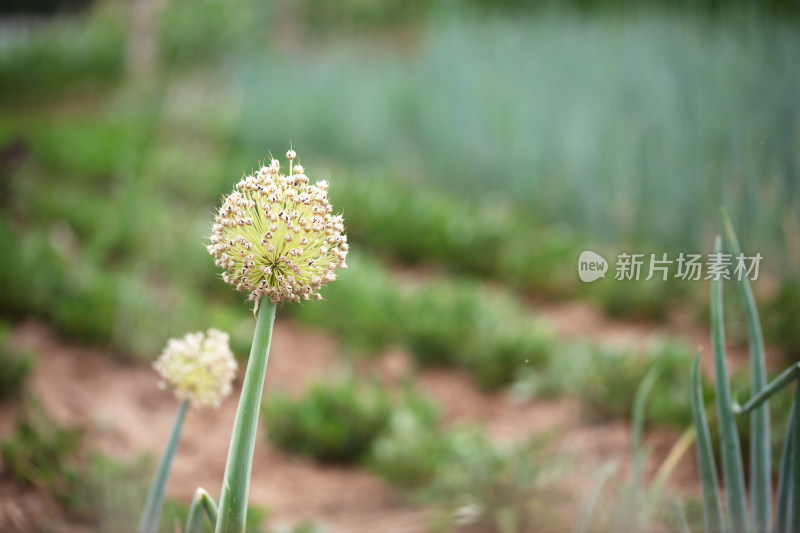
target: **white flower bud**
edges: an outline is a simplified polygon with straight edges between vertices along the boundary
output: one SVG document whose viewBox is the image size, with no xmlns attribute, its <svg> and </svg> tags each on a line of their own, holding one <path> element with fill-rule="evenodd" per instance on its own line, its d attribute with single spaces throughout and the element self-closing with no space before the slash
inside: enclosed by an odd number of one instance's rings
<svg viewBox="0 0 800 533">
<path fill-rule="evenodd" d="M 237 364 L 229 347 L 229 335 L 216 329 L 209 329 L 205 335 L 201 332 L 187 334 L 181 339 L 172 339 L 154 364 L 155 369 L 181 401 L 188 401 L 194 406 L 203 406 L 218 407 L 221 403 L 232 391 L 232 382 L 236 374 Z"/>
</svg>

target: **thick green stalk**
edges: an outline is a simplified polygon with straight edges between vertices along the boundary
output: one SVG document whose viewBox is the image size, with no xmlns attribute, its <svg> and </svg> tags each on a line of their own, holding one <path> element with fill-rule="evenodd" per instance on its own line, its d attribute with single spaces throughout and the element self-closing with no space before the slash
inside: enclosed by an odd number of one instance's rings
<svg viewBox="0 0 800 533">
<path fill-rule="evenodd" d="M 250 355 L 233 429 L 220 498 L 218 518 L 215 531 L 219 533 L 242 533 L 245 527 L 252 462 L 258 419 L 276 308 L 275 304 L 263 302 L 260 308 Z"/>
<path fill-rule="evenodd" d="M 753 410 L 750 416 L 750 468 L 751 504 L 754 532 L 765 533 L 770 530 L 772 503 L 770 426 L 768 404 L 764 403 L 761 407 Z M 745 308 L 748 333 L 750 358 L 751 387 L 752 395 L 756 395 L 766 387 L 766 374 L 763 335 L 751 285 L 746 276 L 743 275 L 737 284 Z M 740 245 L 727 212 L 723 210 L 722 216 L 730 248 L 735 258 L 742 253 Z"/>
<path fill-rule="evenodd" d="M 788 530 L 795 533 L 800 531 L 800 421 L 796 418 L 799 412 L 797 407 L 800 402 L 800 386 L 796 386 L 793 404 L 795 408 L 792 413 L 795 418 L 792 421 L 792 469 L 791 473 L 792 483 L 791 499 L 792 503 L 789 513 L 789 526 Z"/>
<path fill-rule="evenodd" d="M 714 354 L 718 418 L 724 482 L 730 529 L 732 533 L 743 533 L 748 532 L 747 504 L 740 443 L 735 422 L 726 360 L 722 297 L 722 279 L 712 280 L 711 295 L 712 342 Z M 714 252 L 721 253 L 721 241 L 718 236 L 715 241 Z"/>
<path fill-rule="evenodd" d="M 216 504 L 208 493 L 203 488 L 198 488 L 195 493 L 188 515 L 185 531 L 187 533 L 202 533 L 203 527 L 203 510 L 207 514 L 212 525 L 216 525 L 218 516 L 218 509 Z"/>
<path fill-rule="evenodd" d="M 172 461 L 179 442 L 181 429 L 188 405 L 188 401 L 183 401 L 179 407 L 166 448 L 161 458 L 148 493 L 144 512 L 138 529 L 139 533 L 156 533 L 159 528 L 160 517 L 163 506 L 165 487 L 169 477 Z"/>
</svg>

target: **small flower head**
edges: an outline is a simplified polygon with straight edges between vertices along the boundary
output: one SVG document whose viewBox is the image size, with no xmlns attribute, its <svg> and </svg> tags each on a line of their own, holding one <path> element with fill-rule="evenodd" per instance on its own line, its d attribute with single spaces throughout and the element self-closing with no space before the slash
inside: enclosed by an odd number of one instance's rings
<svg viewBox="0 0 800 533">
<path fill-rule="evenodd" d="M 288 176 L 281 174 L 279 161 L 273 159 L 269 166 L 264 166 L 254 175 L 247 176 L 238 182 L 234 191 L 226 197 L 216 215 L 207 251 L 215 258 L 217 266 L 224 269 L 222 279 L 240 290 L 249 292 L 256 305 L 265 295 L 274 303 L 321 297 L 317 291 L 324 285 L 336 279 L 335 270 L 346 267 L 347 243 L 341 214 L 333 214 L 327 195 L 328 184 L 324 181 L 311 185 L 301 165 L 291 166 L 297 154 L 290 149 L 287 155 L 290 161 Z"/>
<path fill-rule="evenodd" d="M 232 382 L 236 374 L 237 364 L 229 347 L 229 335 L 223 332 L 215 329 L 209 329 L 205 335 L 201 332 L 187 334 L 181 339 L 171 339 L 162 353 L 153 366 L 162 378 L 161 386 L 170 386 L 181 401 L 188 401 L 194 406 L 203 406 L 218 407 L 221 403 L 232 391 Z"/>
</svg>

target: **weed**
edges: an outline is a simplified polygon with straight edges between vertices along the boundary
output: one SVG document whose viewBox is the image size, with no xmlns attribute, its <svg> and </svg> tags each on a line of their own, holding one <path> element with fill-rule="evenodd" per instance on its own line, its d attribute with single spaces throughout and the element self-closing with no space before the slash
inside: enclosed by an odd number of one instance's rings
<svg viewBox="0 0 800 533">
<path fill-rule="evenodd" d="M 628 417 L 638 384 L 650 370 L 655 370 L 659 376 L 648 406 L 648 419 L 658 424 L 674 425 L 680 427 L 688 424 L 688 385 L 682 371 L 692 355 L 683 343 L 666 339 L 657 339 L 643 352 L 623 350 L 581 342 L 564 343 L 553 346 L 548 350 L 554 354 L 541 369 L 524 369 L 518 373 L 512 391 L 520 400 L 540 396 L 556 396 L 573 392 L 580 398 L 584 412 L 588 417 L 601 420 L 616 417 Z"/>
<path fill-rule="evenodd" d="M 524 533 L 552 527 L 553 514 L 548 509 L 548 498 L 555 498 L 556 490 L 550 475 L 555 468 L 553 458 L 544 459 L 544 442 L 542 438 L 535 438 L 529 442 L 508 447 L 499 447 L 493 444 L 481 433 L 475 430 L 463 429 L 448 436 L 449 446 L 448 454 L 424 496 L 444 511 L 439 517 L 439 525 L 444 528 L 465 525 L 479 531 Z"/>
<path fill-rule="evenodd" d="M 368 460 L 369 467 L 392 484 L 408 492 L 416 491 L 430 485 L 438 469 L 446 458 L 449 451 L 449 444 L 446 437 L 437 429 L 438 414 L 431 404 L 420 397 L 392 409 L 385 429 L 372 445 Z"/>
<path fill-rule="evenodd" d="M 311 456 L 324 462 L 355 462 L 362 458 L 386 425 L 389 415 L 390 403 L 382 387 L 374 383 L 360 383 L 351 378 L 334 384 L 315 384 L 301 399 L 293 400 L 282 394 L 274 394 L 266 400 L 263 411 L 266 420 L 268 437 L 276 446 L 291 452 Z"/>
<path fill-rule="evenodd" d="M 448 529 L 458 525 L 471 527 L 478 531 L 519 533 L 536 530 L 537 526 L 552 524 L 553 515 L 546 510 L 546 502 L 553 489 L 549 473 L 559 461 L 544 459 L 546 440 L 540 437 L 509 447 L 499 447 L 490 442 L 484 434 L 475 428 L 458 428 L 449 432 L 438 428 L 436 414 L 428 404 L 405 405 L 392 411 L 386 430 L 374 443 L 369 459 L 369 467 L 412 499 L 438 509 L 436 520 L 439 529 Z"/>
<path fill-rule="evenodd" d="M 3 442 L 0 448 L 4 463 L 12 476 L 20 481 L 45 489 L 72 512 L 81 513 L 86 511 L 86 502 L 79 489 L 82 483 L 79 459 L 82 436 L 81 430 L 62 427 L 49 418 L 40 403 L 34 402 L 27 410 L 23 418 L 18 421 L 13 434 Z"/>
<path fill-rule="evenodd" d="M 26 379 L 34 367 L 35 359 L 30 353 L 17 351 L 10 348 L 8 344 L 9 334 L 10 330 L 7 324 L 0 322 L 0 401 L 19 396 Z"/>
</svg>

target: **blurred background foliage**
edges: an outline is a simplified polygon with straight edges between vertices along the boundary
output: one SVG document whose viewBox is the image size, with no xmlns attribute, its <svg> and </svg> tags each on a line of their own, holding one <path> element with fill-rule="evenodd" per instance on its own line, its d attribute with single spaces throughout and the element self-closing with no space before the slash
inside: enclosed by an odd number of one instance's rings
<svg viewBox="0 0 800 533">
<path fill-rule="evenodd" d="M 704 283 L 674 281 L 579 283 L 574 269 L 578 253 L 588 247 L 612 259 L 619 251 L 707 251 L 721 204 L 731 211 L 746 250 L 765 257 L 757 287 L 768 337 L 793 359 L 799 340 L 793 311 L 799 308 L 800 101 L 800 35 L 794 2 L 685 4 L 606 2 L 350 1 L 333 4 L 319 1 L 227 4 L 213 0 L 138 0 L 132 4 L 111 1 L 5 4 L 0 35 L 0 248 L 5 251 L 0 276 L 0 312 L 12 321 L 31 315 L 48 321 L 63 335 L 109 346 L 122 356 L 153 358 L 169 337 L 212 326 L 230 331 L 237 355 L 247 354 L 251 321 L 243 296 L 227 289 L 204 248 L 213 209 L 243 171 L 255 168 L 271 153 L 280 157 L 291 139 L 312 178 L 331 180 L 334 205 L 343 210 L 355 254 L 340 281 L 326 288 L 324 303 L 286 307 L 281 314 L 334 333 L 351 353 L 371 355 L 397 343 L 406 347 L 417 364 L 464 368 L 486 390 L 513 384 L 522 395 L 559 393 L 584 374 L 582 393 L 598 417 L 627 416 L 628 397 L 614 397 L 613 375 L 623 376 L 632 393 L 651 360 L 663 366 L 662 387 L 678 386 L 657 416 L 663 422 L 685 423 L 682 369 L 689 350 L 668 348 L 640 357 L 601 347 L 583 347 L 557 338 L 537 317 L 535 302 L 582 298 L 615 317 L 658 322 L 683 309 L 702 320 L 707 314 Z M 563 365 L 566 353 L 587 365 Z"/>
<path fill-rule="evenodd" d="M 235 330 L 245 313 L 234 295 L 215 280 L 215 270 L 202 247 L 211 211 L 242 170 L 252 169 L 271 151 L 281 155 L 291 138 L 313 178 L 330 178 L 335 203 L 343 209 L 352 240 L 363 254 L 380 259 L 359 264 L 348 276 L 367 293 L 376 270 L 423 266 L 466 285 L 482 280 L 550 299 L 581 297 L 597 303 L 611 315 L 663 320 L 676 304 L 694 305 L 694 285 L 684 282 L 577 284 L 573 265 L 580 249 L 593 248 L 612 256 L 620 251 L 706 251 L 718 208 L 724 203 L 733 215 L 744 242 L 763 255 L 765 327 L 772 340 L 793 348 L 799 342 L 785 311 L 800 306 L 796 272 L 799 262 L 800 76 L 795 68 L 800 50 L 794 2 L 705 2 L 693 6 L 624 2 L 457 2 L 444 0 L 244 3 L 144 0 L 145 16 L 118 1 L 7 4 L 0 33 L 0 241 L 7 252 L 1 273 L 0 311 L 11 317 L 43 316 L 66 335 L 109 344 L 123 353 L 152 357 L 169 335 L 214 324 Z M 340 325 L 352 344 L 375 343 L 371 336 L 410 334 L 417 353 L 442 358 L 427 332 L 411 327 L 393 333 L 390 320 L 367 310 L 369 295 L 356 304 L 342 290 L 329 306 L 350 306 L 353 315 L 377 324 Z M 300 319 L 323 312 L 293 310 Z M 361 264 L 379 264 L 367 275 Z"/>
</svg>

